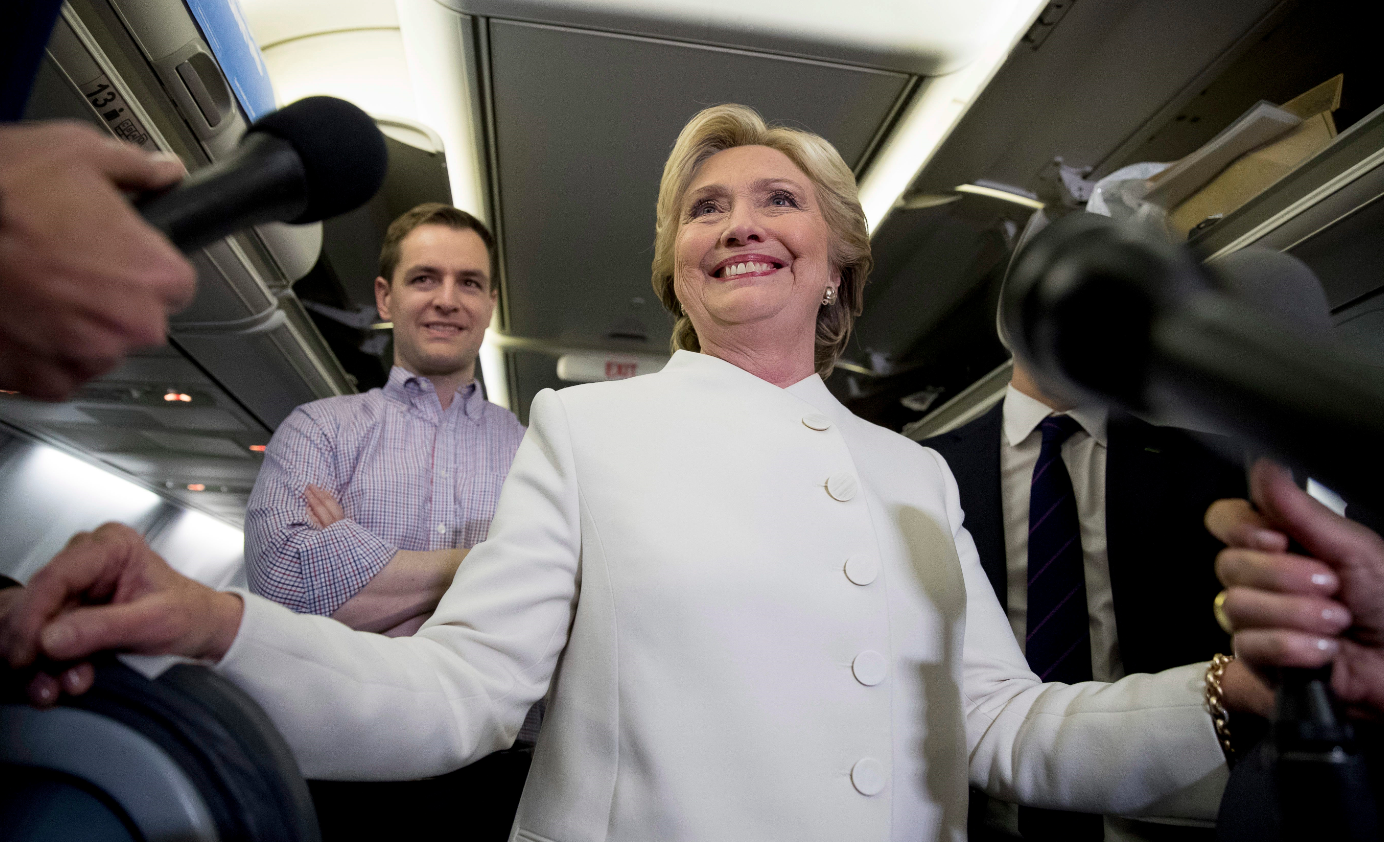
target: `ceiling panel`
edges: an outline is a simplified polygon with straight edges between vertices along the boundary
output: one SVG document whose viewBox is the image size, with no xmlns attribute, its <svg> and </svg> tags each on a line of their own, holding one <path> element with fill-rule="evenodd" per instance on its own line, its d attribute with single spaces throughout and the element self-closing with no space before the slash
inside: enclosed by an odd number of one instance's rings
<svg viewBox="0 0 1384 842">
<path fill-rule="evenodd" d="M 103 460 L 130 473 L 143 476 L 159 475 L 165 477 L 162 482 L 166 489 L 201 483 L 213 490 L 219 490 L 219 486 L 227 486 L 227 490 L 248 496 L 258 471 L 259 459 L 249 462 L 238 459 L 221 459 L 179 454 L 164 451 L 145 454 L 107 454 Z"/>
<path fill-rule="evenodd" d="M 521 385 L 523 399 L 514 403 L 514 410 L 521 423 L 528 425 L 528 413 L 534 395 L 546 388 L 558 389 L 574 384 L 563 382 L 556 377 L 556 358 L 549 354 L 526 351 L 518 351 L 506 353 L 506 363 L 510 370 L 513 380 Z"/>
<path fill-rule="evenodd" d="M 253 456 L 244 444 L 222 437 L 160 431 L 144 431 L 142 437 L 171 453 L 175 453 L 226 458 L 239 461 L 251 461 Z M 255 459 L 256 469 L 259 461 Z"/>
<path fill-rule="evenodd" d="M 503 21 L 489 22 L 490 61 L 502 226 L 506 260 L 507 332 L 523 337 L 578 344 L 603 343 L 616 324 L 639 312 L 652 352 L 666 350 L 671 326 L 653 298 L 649 284 L 656 196 L 663 165 L 680 129 L 693 114 L 710 104 L 738 101 L 756 108 L 769 120 L 804 127 L 829 139 L 851 165 L 859 161 L 907 88 L 910 78 L 903 74 L 590 31 Z M 520 376 L 516 403 L 525 407 L 539 385 Z"/>
</svg>

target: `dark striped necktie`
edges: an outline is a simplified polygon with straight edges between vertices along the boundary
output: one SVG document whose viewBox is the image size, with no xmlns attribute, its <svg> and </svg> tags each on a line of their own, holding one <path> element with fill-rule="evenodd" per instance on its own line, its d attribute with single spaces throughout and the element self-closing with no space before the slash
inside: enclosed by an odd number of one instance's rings
<svg viewBox="0 0 1384 842">
<path fill-rule="evenodd" d="M 1046 417 L 1041 423 L 1042 443 L 1031 481 L 1028 547 L 1028 585 L 1026 655 L 1031 669 L 1045 681 L 1072 683 L 1092 680 L 1092 665 L 1083 553 L 1080 537 L 1080 523 L 1071 478 L 1061 455 L 1062 444 L 1081 427 L 1075 419 L 1064 415 Z M 1026 840 L 1099 840 L 1103 838 L 1103 819 L 1097 815 L 1020 807 L 1018 828 Z"/>
</svg>

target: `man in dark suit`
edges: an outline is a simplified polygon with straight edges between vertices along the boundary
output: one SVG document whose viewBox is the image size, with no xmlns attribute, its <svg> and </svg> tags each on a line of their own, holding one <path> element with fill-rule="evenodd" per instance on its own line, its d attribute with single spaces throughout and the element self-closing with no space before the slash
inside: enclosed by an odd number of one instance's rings
<svg viewBox="0 0 1384 842">
<path fill-rule="evenodd" d="M 1071 407 L 1045 394 L 1019 358 L 1003 401 L 972 423 L 922 442 L 942 454 L 956 476 L 966 526 L 976 542 L 980 561 L 1035 671 L 1050 681 L 1115 680 L 1129 673 L 1154 672 L 1229 652 L 1229 639 L 1217 626 L 1209 608 L 1220 588 L 1213 563 L 1221 544 L 1203 527 L 1203 514 L 1213 501 L 1246 493 L 1244 468 L 1207 447 L 1208 438 L 1090 407 Z M 1194 838 L 1203 831 L 1113 820 L 1106 835 L 1099 818 L 1028 810 L 987 802 L 984 795 L 973 791 L 971 839 L 1010 839 L 1017 828 L 1025 838 L 1101 839 Z"/>
</svg>

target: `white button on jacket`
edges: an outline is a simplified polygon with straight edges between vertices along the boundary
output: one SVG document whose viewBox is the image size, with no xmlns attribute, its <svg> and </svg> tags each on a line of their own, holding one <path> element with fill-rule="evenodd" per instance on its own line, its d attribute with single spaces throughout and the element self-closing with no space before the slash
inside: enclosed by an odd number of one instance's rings
<svg viewBox="0 0 1384 842">
<path fill-rule="evenodd" d="M 811 413 L 802 417 L 802 423 L 809 428 L 816 431 L 825 431 L 829 429 L 831 425 L 830 419 L 826 416 L 820 413 Z"/>
<path fill-rule="evenodd" d="M 841 502 L 848 502 L 856 496 L 859 487 L 855 477 L 848 472 L 842 471 L 830 475 L 825 484 L 828 494 L 834 499 Z"/>
<path fill-rule="evenodd" d="M 868 585 L 875 581 L 878 575 L 878 564 L 873 555 L 855 555 L 847 559 L 844 568 L 845 575 L 852 583 L 862 586 Z"/>
<path fill-rule="evenodd" d="M 869 757 L 859 760 L 851 769 L 851 780 L 858 792 L 866 796 L 874 796 L 883 791 L 886 785 L 886 774 L 883 764 L 878 760 Z"/>
<path fill-rule="evenodd" d="M 885 679 L 888 669 L 887 661 L 881 653 L 870 650 L 866 650 L 855 657 L 852 663 L 852 671 L 856 679 L 862 684 L 868 686 L 874 686 L 879 684 Z"/>
</svg>

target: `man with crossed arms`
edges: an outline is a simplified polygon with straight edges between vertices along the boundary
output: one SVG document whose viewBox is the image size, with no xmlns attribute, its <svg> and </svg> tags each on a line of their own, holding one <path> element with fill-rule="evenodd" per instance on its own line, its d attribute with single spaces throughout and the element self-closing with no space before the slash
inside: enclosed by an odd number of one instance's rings
<svg viewBox="0 0 1384 842">
<path fill-rule="evenodd" d="M 394 364 L 385 387 L 364 394 L 330 398 L 301 406 L 278 428 L 268 447 L 246 514 L 246 561 L 251 589 L 296 611 L 328 615 L 354 628 L 393 636 L 412 635 L 433 612 L 470 548 L 486 538 L 501 487 L 525 430 L 512 413 L 486 401 L 474 374 L 478 352 L 499 294 L 492 284 L 494 238 L 479 220 L 451 206 L 429 202 L 407 212 L 392 223 L 385 236 L 374 290 L 381 319 L 393 321 Z M 518 757 L 499 752 L 455 774 L 466 780 L 446 784 L 451 775 L 418 784 L 313 783 L 313 791 L 327 840 L 366 833 L 374 813 L 382 824 L 376 830 L 395 836 L 428 809 L 458 797 L 471 798 L 475 839 L 506 836 L 528 764 L 523 748 L 535 739 L 539 714 L 536 706 L 520 734 Z"/>
</svg>

